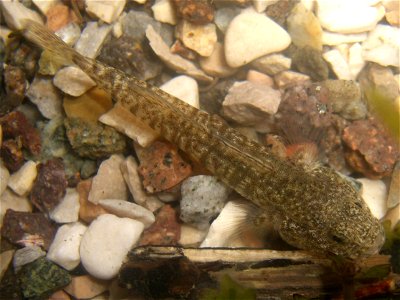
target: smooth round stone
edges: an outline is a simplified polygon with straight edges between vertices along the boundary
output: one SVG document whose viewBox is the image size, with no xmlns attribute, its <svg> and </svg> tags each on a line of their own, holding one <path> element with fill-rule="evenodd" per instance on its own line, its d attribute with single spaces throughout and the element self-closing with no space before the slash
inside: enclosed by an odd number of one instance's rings
<svg viewBox="0 0 400 300">
<path fill-rule="evenodd" d="M 240 67 L 259 57 L 272 53 L 281 51 L 287 48 L 291 42 L 291 39 L 288 33 L 276 23 L 266 16 L 264 15 L 249 11 L 247 11 L 235 17 L 228 26 L 225 37 L 225 55 L 228 65 L 232 67 Z"/>
<path fill-rule="evenodd" d="M 55 237 L 51 245 L 47 254 L 47 258 L 57 264 L 61 266 L 67 270 L 71 270 L 78 266 L 80 262 L 80 256 L 79 249 L 82 237 L 87 229 L 85 225 L 79 222 L 68 224 L 62 226 L 58 229 Z"/>
<path fill-rule="evenodd" d="M 332 1 L 322 0 L 318 0 L 317 11 L 317 15 L 323 28 L 333 32 L 346 33 L 357 33 L 369 31 L 374 28 L 379 21 L 384 15 L 384 9 L 370 6 L 367 1 L 359 0 L 347 1 L 349 0 L 338 0 Z"/>
<path fill-rule="evenodd" d="M 197 81 L 188 76 L 182 75 L 174 78 L 163 84 L 160 88 L 164 91 L 176 97 L 197 108 L 199 108 L 199 94 Z"/>
<path fill-rule="evenodd" d="M 380 219 L 385 216 L 387 209 L 387 205 L 386 201 L 387 195 L 387 188 L 384 182 L 380 180 L 373 180 L 366 178 L 361 178 L 356 180 L 362 183 L 362 197 L 370 209 L 373 215 L 378 219 Z"/>
<path fill-rule="evenodd" d="M 131 248 L 136 244 L 144 228 L 143 223 L 127 218 L 119 218 L 110 214 L 105 214 L 100 216 L 90 224 L 82 239 L 80 250 L 81 260 L 84 267 L 93 277 L 100 279 L 110 279 L 116 276 L 121 266 L 123 261 Z"/>
<path fill-rule="evenodd" d="M 155 218 L 153 213 L 147 209 L 141 206 L 131 202 L 123 200 L 111 199 L 104 199 L 99 201 L 99 204 L 108 211 L 118 216 L 119 217 L 124 218 L 124 217 L 133 219 L 142 222 L 146 228 L 150 227 L 154 222 Z"/>
</svg>

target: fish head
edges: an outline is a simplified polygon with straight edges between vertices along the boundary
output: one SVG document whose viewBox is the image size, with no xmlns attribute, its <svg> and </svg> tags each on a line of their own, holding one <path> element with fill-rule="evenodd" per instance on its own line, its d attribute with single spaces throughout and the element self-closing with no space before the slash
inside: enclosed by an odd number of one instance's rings
<svg viewBox="0 0 400 300">
<path fill-rule="evenodd" d="M 383 244 L 385 239 L 384 230 L 378 219 L 375 218 L 357 190 L 355 189 L 353 184 L 347 179 L 330 169 L 325 169 L 323 173 L 318 175 L 318 183 L 325 179 L 327 184 L 319 188 L 311 188 L 304 198 L 309 198 L 304 208 L 308 212 L 299 217 L 287 215 L 280 223 L 278 230 L 283 239 L 290 244 L 300 248 L 320 253 L 337 255 L 346 258 L 353 259 L 357 259 L 375 254 L 379 251 Z"/>
</svg>

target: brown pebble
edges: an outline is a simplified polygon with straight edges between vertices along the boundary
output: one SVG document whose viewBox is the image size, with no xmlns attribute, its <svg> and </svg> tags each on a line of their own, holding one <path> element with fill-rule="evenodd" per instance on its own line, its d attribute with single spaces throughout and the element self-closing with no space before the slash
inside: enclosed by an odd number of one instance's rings
<svg viewBox="0 0 400 300">
<path fill-rule="evenodd" d="M 196 53 L 183 45 L 183 44 L 180 40 L 176 40 L 170 49 L 172 53 L 177 54 L 187 59 L 191 60 L 195 60 L 197 57 Z"/>
<path fill-rule="evenodd" d="M 174 5 L 175 4 L 177 15 L 190 22 L 199 25 L 203 25 L 212 22 L 214 18 L 214 9 L 208 0 L 173 0 Z"/>
<path fill-rule="evenodd" d="M 24 163 L 24 159 L 21 147 L 21 143 L 18 143 L 18 141 L 11 139 L 4 141 L 1 146 L 1 152 L 0 150 L 1 157 L 3 160 L 5 166 L 10 172 L 14 172 L 18 170 Z"/>
<path fill-rule="evenodd" d="M 89 299 L 94 297 L 102 293 L 107 290 L 109 285 L 108 281 L 100 280 L 88 275 L 79 276 L 73 277 L 69 285 L 67 285 L 64 289 L 67 293 L 74 297 L 78 299 Z"/>
<path fill-rule="evenodd" d="M 46 14 L 47 19 L 46 24 L 47 27 L 51 30 L 55 32 L 62 28 L 71 22 L 77 20 L 77 18 L 74 12 L 69 9 L 68 6 L 66 6 L 62 4 L 56 4 L 50 8 Z"/>
<path fill-rule="evenodd" d="M 359 120 L 354 122 L 349 126 L 344 129 L 342 137 L 347 147 L 345 155 L 347 163 L 356 171 L 361 173 L 367 177 L 373 179 L 379 179 L 386 176 L 390 176 L 392 172 L 395 163 L 400 157 L 399 149 L 394 140 L 387 134 L 382 125 L 375 120 L 371 118 L 366 120 Z"/>
<path fill-rule="evenodd" d="M 33 127 L 33 126 L 22 112 L 14 111 L 0 118 L 0 124 L 2 125 L 3 135 L 3 139 L 11 138 L 15 139 L 20 137 L 22 144 L 22 146 L 29 150 L 31 154 L 36 155 L 40 154 L 41 148 L 41 142 L 39 133 L 37 129 Z"/>
<path fill-rule="evenodd" d="M 54 223 L 50 222 L 43 213 L 18 212 L 11 209 L 8 209 L 4 217 L 1 233 L 2 237 L 8 239 L 11 243 L 22 246 L 30 246 L 34 245 L 42 247 L 47 251 L 55 235 L 57 228 Z"/>
<path fill-rule="evenodd" d="M 65 193 L 68 183 L 67 181 L 63 163 L 61 159 L 55 158 L 38 165 L 38 174 L 33 186 L 31 193 L 30 199 L 33 204 L 40 210 L 47 213 L 58 205 Z"/>
<path fill-rule="evenodd" d="M 51 295 L 48 299 L 49 300 L 69 300 L 71 299 L 69 295 L 65 292 L 62 290 L 60 290 L 56 292 Z"/>
<path fill-rule="evenodd" d="M 189 177 L 192 172 L 191 165 L 184 161 L 178 153 L 177 147 L 169 143 L 156 141 L 150 147 L 143 149 L 141 156 L 139 170 L 138 168 L 139 173 L 143 178 L 143 185 L 146 191 L 152 193 L 167 190 L 175 186 L 188 177 Z"/>
<path fill-rule="evenodd" d="M 180 225 L 178 222 L 178 217 L 176 211 L 169 205 L 164 205 L 159 211 L 156 217 L 155 221 L 149 228 L 145 230 L 139 244 L 143 246 L 148 245 L 177 245 L 180 238 Z"/>
<path fill-rule="evenodd" d="M 100 215 L 108 213 L 106 210 L 99 205 L 96 205 L 91 202 L 88 201 L 88 197 L 91 187 L 92 183 L 92 179 L 86 179 L 88 180 L 81 181 L 77 186 L 77 190 L 79 194 L 79 200 L 80 204 L 79 217 L 82 220 L 87 223 L 90 223 Z"/>
</svg>

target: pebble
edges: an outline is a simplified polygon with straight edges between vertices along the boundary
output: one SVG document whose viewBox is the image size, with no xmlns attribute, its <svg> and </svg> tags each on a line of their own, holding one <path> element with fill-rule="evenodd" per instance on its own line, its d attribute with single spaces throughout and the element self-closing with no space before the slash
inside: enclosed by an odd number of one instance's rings
<svg viewBox="0 0 400 300">
<path fill-rule="evenodd" d="M 215 45 L 217 41 L 217 37 L 216 28 L 215 24 L 211 23 L 204 25 L 197 25 L 183 19 L 176 27 L 175 32 L 175 36 L 181 40 L 186 47 L 193 50 L 202 56 L 208 57 L 213 53 Z"/>
<path fill-rule="evenodd" d="M 233 6 L 225 6 L 227 7 L 222 7 L 216 10 L 214 22 L 218 28 L 221 32 L 226 33 L 227 28 L 230 23 L 237 15 L 241 13 L 241 9 L 239 7 Z"/>
<path fill-rule="evenodd" d="M 145 37 L 147 28 L 150 26 L 159 34 L 164 38 L 166 38 L 162 29 L 161 23 L 157 22 L 150 14 L 143 11 L 130 10 L 126 15 L 121 21 L 122 23 L 123 35 L 126 35 L 136 40 L 142 41 Z M 168 41 L 162 40 L 169 45 L 172 44 L 172 36 L 170 40 L 168 36 Z"/>
<path fill-rule="evenodd" d="M 86 57 L 92 58 L 96 58 L 100 52 L 103 44 L 108 36 L 113 26 L 103 24 L 99 26 L 97 22 L 88 22 L 81 35 L 79 39 L 75 45 L 75 49 L 81 54 Z"/>
<path fill-rule="evenodd" d="M 35 161 L 27 161 L 19 170 L 12 174 L 8 181 L 8 185 L 14 192 L 20 196 L 27 195 L 31 190 L 35 179 L 37 175 L 37 169 Z"/>
<path fill-rule="evenodd" d="M 349 80 L 353 79 L 349 66 L 346 60 L 340 52 L 339 50 L 335 49 L 323 53 L 323 58 L 329 63 L 331 67 L 338 79 Z"/>
<path fill-rule="evenodd" d="M 253 70 L 249 70 L 246 77 L 246 80 L 254 83 L 259 84 L 265 85 L 271 87 L 272 87 L 274 86 L 274 82 L 273 78 L 263 73 Z"/>
<path fill-rule="evenodd" d="M 1 159 L 0 161 L 0 197 L 6 189 L 7 187 L 10 176 L 10 174 L 8 170 L 4 165 Z"/>
<path fill-rule="evenodd" d="M 291 70 L 287 71 L 284 71 L 278 74 L 274 77 L 275 83 L 279 89 L 285 89 L 290 86 L 301 85 L 311 81 L 309 76 L 298 72 L 290 71 Z"/>
<path fill-rule="evenodd" d="M 308 46 L 320 51 L 322 50 L 322 29 L 319 21 L 312 11 L 306 9 L 302 3 L 298 3 L 292 10 L 290 14 L 287 19 L 287 28 L 291 38 L 292 42 L 295 46 L 300 47 Z"/>
<path fill-rule="evenodd" d="M 90 224 L 82 239 L 80 247 L 80 253 L 82 264 L 89 274 L 99 279 L 110 279 L 116 276 L 128 252 L 137 242 L 144 228 L 143 223 L 127 218 L 119 218 L 110 214 L 105 214 L 100 216 Z"/>
<path fill-rule="evenodd" d="M 59 290 L 57 291 L 51 295 L 50 296 L 48 299 L 49 300 L 71 300 L 70 296 L 65 292 L 63 290 Z"/>
<path fill-rule="evenodd" d="M 100 116 L 108 111 L 113 108 L 113 104 L 111 96 L 103 90 L 97 87 L 90 90 L 81 96 L 76 98 L 75 97 L 65 96 L 63 102 L 63 107 L 68 118 L 79 118 L 83 119 L 87 121 L 91 121 L 96 122 Z"/>
<path fill-rule="evenodd" d="M 380 219 L 384 217 L 387 211 L 387 204 L 386 200 L 387 196 L 387 188 L 384 182 L 380 180 L 373 180 L 366 178 L 361 178 L 356 180 L 362 183 L 362 197 L 370 209 L 373 215 L 378 219 Z"/>
<path fill-rule="evenodd" d="M 32 207 L 31 203 L 26 196 L 19 196 L 16 194 L 11 190 L 7 188 L 4 191 L 0 196 L 0 227 L 2 227 L 3 223 L 3 219 L 8 209 L 11 209 L 15 211 L 27 212 L 31 212 L 32 211 Z"/>
<path fill-rule="evenodd" d="M 400 9 L 399 5 L 398 0 L 384 0 L 382 4 L 383 4 L 386 10 L 386 14 L 385 15 L 387 22 L 391 25 L 399 27 L 400 25 Z"/>
<path fill-rule="evenodd" d="M 46 15 L 47 11 L 53 6 L 59 3 L 61 1 L 59 0 L 45 0 L 47 1 L 39 0 L 32 0 L 32 1 L 37 8 L 45 15 Z"/>
<path fill-rule="evenodd" d="M 363 56 L 364 60 L 375 62 L 383 66 L 392 66 L 399 67 L 400 65 L 399 50 L 400 52 L 400 39 L 398 38 L 400 35 L 400 29 L 389 25 L 378 24 L 369 34 L 367 39 L 363 42 L 362 46 L 364 51 Z"/>
<path fill-rule="evenodd" d="M 82 238 L 88 227 L 79 222 L 74 222 L 76 223 L 66 224 L 60 227 L 59 228 L 47 254 L 47 258 L 67 270 L 72 270 L 78 266 L 80 262 L 80 256 L 79 249 Z"/>
<path fill-rule="evenodd" d="M 199 62 L 201 67 L 208 75 L 217 77 L 221 78 L 228 77 L 234 74 L 237 70 L 237 69 L 229 67 L 226 61 L 225 57 L 224 48 L 221 43 L 217 42 L 212 53 L 209 57 L 200 57 Z"/>
<path fill-rule="evenodd" d="M 228 65 L 232 67 L 238 67 L 246 64 L 259 57 L 275 52 L 281 51 L 287 48 L 291 42 L 289 34 L 281 27 L 265 15 L 249 12 L 245 12 L 233 18 L 227 29 L 225 37 L 225 55 Z"/>
<path fill-rule="evenodd" d="M 353 79 L 356 79 L 361 70 L 363 69 L 366 64 L 366 62 L 363 57 L 362 52 L 362 47 L 360 43 L 354 43 L 349 49 L 348 65 Z"/>
<path fill-rule="evenodd" d="M 103 199 L 99 201 L 99 204 L 109 212 L 121 218 L 130 218 L 139 221 L 143 223 L 145 228 L 151 227 L 149 226 L 155 222 L 155 218 L 153 213 L 147 209 L 141 206 L 128 201 L 113 199 Z"/>
<path fill-rule="evenodd" d="M 269 6 L 273 4 L 274 4 L 280 0 L 252 0 L 254 8 L 258 13 L 264 12 L 267 8 Z"/>
<path fill-rule="evenodd" d="M 124 8 L 127 0 L 101 1 L 96 1 L 85 1 L 86 7 L 86 11 L 89 15 L 94 16 L 107 23 L 110 24 L 117 20 Z"/>
<path fill-rule="evenodd" d="M 391 208 L 399 204 L 400 200 L 400 162 L 398 161 L 394 167 L 391 179 L 388 197 L 387 204 L 388 208 Z"/>
<path fill-rule="evenodd" d="M 290 69 L 292 61 L 291 59 L 281 54 L 270 54 L 272 55 L 267 55 L 259 58 L 255 60 L 250 64 L 259 71 L 267 74 L 273 76 L 283 71 L 288 70 Z"/>
<path fill-rule="evenodd" d="M 247 81 L 236 82 L 230 89 L 223 103 L 223 114 L 227 117 L 242 125 L 253 125 L 256 123 L 261 121 L 267 117 L 276 113 L 278 109 L 281 99 L 281 93 L 278 91 L 268 86 L 257 84 Z"/>
<path fill-rule="evenodd" d="M 180 99 L 194 107 L 198 109 L 200 108 L 199 101 L 199 94 L 197 81 L 188 76 L 182 75 L 173 78 L 162 85 L 160 89 Z"/>
<path fill-rule="evenodd" d="M 84 72 L 80 68 L 73 66 L 68 66 L 58 71 L 54 77 L 53 81 L 54 85 L 67 94 L 76 97 L 80 96 L 96 85 L 96 83 Z"/>
<path fill-rule="evenodd" d="M 173 54 L 167 44 L 163 40 L 162 38 L 155 30 L 150 24 L 146 30 L 146 36 L 149 41 L 150 45 L 152 49 L 156 54 L 167 66 L 176 71 L 187 75 L 199 80 L 208 82 L 212 81 L 212 77 L 211 77 L 206 74 L 193 63 L 187 60 L 176 54 Z"/>
<path fill-rule="evenodd" d="M 71 22 L 54 33 L 61 38 L 64 42 L 70 46 L 74 46 L 76 42 L 77 42 L 81 34 L 81 31 L 79 25 L 74 22 Z"/>
<path fill-rule="evenodd" d="M 85 222 L 90 223 L 100 215 L 109 213 L 106 210 L 99 205 L 96 205 L 88 201 L 88 194 L 89 194 L 92 182 L 92 179 L 88 179 L 78 183 L 77 188 L 79 195 L 80 208 L 79 213 L 79 218 Z"/>
<path fill-rule="evenodd" d="M 103 161 L 100 166 L 98 170 L 97 175 L 94 177 L 88 199 L 91 203 L 98 204 L 101 199 L 114 199 L 128 200 L 128 193 L 126 185 L 120 169 L 120 165 L 124 160 L 124 156 L 114 154 L 108 159 Z"/>
<path fill-rule="evenodd" d="M 154 17 L 157 21 L 164 23 L 167 23 L 172 25 L 176 25 L 177 23 L 177 19 L 174 7 L 171 1 L 169 0 L 157 0 L 155 4 L 151 7 L 152 11 L 153 11 Z"/>
<path fill-rule="evenodd" d="M 198 247 L 198 246 L 204 239 L 207 233 L 206 231 L 198 229 L 198 228 L 186 224 L 182 224 L 181 226 L 181 230 L 180 235 L 179 244 L 185 247 Z"/>
<path fill-rule="evenodd" d="M 0 257 L 0 281 L 2 280 L 4 275 L 8 269 L 9 265 L 13 258 L 15 251 L 15 250 L 11 249 L 13 250 L 8 250 L 1 252 Z"/>
<path fill-rule="evenodd" d="M 230 247 L 234 241 L 236 232 L 240 231 L 241 220 L 246 216 L 248 212 L 243 208 L 245 207 L 234 201 L 230 201 L 226 203 L 221 212 L 218 216 L 212 223 L 205 238 L 201 244 L 199 248 L 214 247 Z"/>
<path fill-rule="evenodd" d="M 366 117 L 367 113 L 367 109 L 365 105 L 362 100 L 361 90 L 359 86 L 355 81 L 337 80 L 327 80 L 320 83 L 322 86 L 328 90 L 328 96 L 329 102 L 332 106 L 333 112 L 340 114 L 344 118 L 349 120 L 353 120 L 362 119 Z"/>
<path fill-rule="evenodd" d="M 66 193 L 64 197 L 58 205 L 51 211 L 49 215 L 51 219 L 57 223 L 66 223 L 77 222 L 79 218 L 80 203 L 79 202 L 79 195 L 75 188 L 67 188 Z"/>
<path fill-rule="evenodd" d="M 128 110 L 121 105 L 117 104 L 113 108 L 108 111 L 99 118 L 99 121 L 105 124 L 114 128 L 118 131 L 127 136 L 143 147 L 147 147 L 159 137 L 158 133 L 137 118 Z"/>
<path fill-rule="evenodd" d="M 319 81 L 328 79 L 329 73 L 329 69 L 328 65 L 322 56 L 322 52 L 311 47 L 307 46 L 300 48 L 296 48 L 292 55 L 292 65 L 294 69 L 302 73 L 311 77 L 315 81 Z"/>
<path fill-rule="evenodd" d="M 194 24 L 203 25 L 212 22 L 214 18 L 214 4 L 208 1 L 188 0 L 172 0 L 178 16 Z"/>
<path fill-rule="evenodd" d="M 140 246 L 151 245 L 177 245 L 180 238 L 180 226 L 176 210 L 172 206 L 167 204 L 162 207 L 157 213 L 155 222 L 147 229 L 145 230 L 141 239 L 139 243 Z"/>
<path fill-rule="evenodd" d="M 194 176 L 187 179 L 183 182 L 181 188 L 182 198 L 180 204 L 181 211 L 180 216 L 181 220 L 194 226 L 200 229 L 204 229 L 208 227 L 210 222 L 222 209 L 226 201 L 231 190 L 219 181 L 214 176 L 201 175 L 197 176 Z"/>
<path fill-rule="evenodd" d="M 338 45 L 343 44 L 347 44 L 366 41 L 367 37 L 367 33 L 363 33 L 345 34 L 338 33 L 326 31 L 323 31 L 322 36 L 322 41 L 323 45 L 335 46 Z"/>
<path fill-rule="evenodd" d="M 70 284 L 63 289 L 70 295 L 77 299 L 99 299 L 97 296 L 106 291 L 109 285 L 108 281 L 99 280 L 88 275 L 78 276 L 72 277 Z"/>
<path fill-rule="evenodd" d="M 0 1 L 0 7 L 2 11 L 2 14 L 7 25 L 11 29 L 18 30 L 22 30 L 24 26 L 23 25 L 23 19 L 27 19 L 43 24 L 41 16 L 35 11 L 28 8 L 21 3 L 16 1 Z"/>
<path fill-rule="evenodd" d="M 40 247 L 36 246 L 26 246 L 28 247 L 21 248 L 15 251 L 14 257 L 13 258 L 13 262 L 14 272 L 17 273 L 20 271 L 23 266 L 36 260 L 37 259 L 46 255 L 46 252 L 41 249 Z"/>
<path fill-rule="evenodd" d="M 48 119 L 51 119 L 62 116 L 62 105 L 61 96 L 59 92 L 53 84 L 51 79 L 44 77 L 36 76 L 28 89 L 26 94 L 30 101 L 35 104 L 43 116 Z"/>
<path fill-rule="evenodd" d="M 64 27 L 68 24 L 72 22 L 77 20 L 77 18 L 74 12 L 67 6 L 60 3 L 53 6 L 47 11 L 46 16 L 46 27 L 50 29 L 50 30 L 54 32 L 59 30 Z"/>
<path fill-rule="evenodd" d="M 153 212 L 159 208 L 163 205 L 156 197 L 148 194 L 143 190 L 142 180 L 139 175 L 138 170 L 138 165 L 134 157 L 128 156 L 125 161 L 121 163 L 121 171 L 128 187 L 135 202 Z"/>
<path fill-rule="evenodd" d="M 355 1 L 339 0 L 335 1 L 317 0 L 317 15 L 322 26 L 329 31 L 343 33 L 357 33 L 369 31 L 374 28 L 379 21 L 384 15 L 384 9 L 381 7 L 374 7 L 369 5 L 368 1 L 359 0 Z"/>
</svg>

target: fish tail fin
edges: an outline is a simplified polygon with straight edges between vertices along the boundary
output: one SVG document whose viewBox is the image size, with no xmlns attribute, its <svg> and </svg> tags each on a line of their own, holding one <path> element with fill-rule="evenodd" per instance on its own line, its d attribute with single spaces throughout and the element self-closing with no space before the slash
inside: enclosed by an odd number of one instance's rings
<svg viewBox="0 0 400 300">
<path fill-rule="evenodd" d="M 24 19 L 24 25 L 23 34 L 27 39 L 40 47 L 45 51 L 56 61 L 62 65 L 70 65 L 75 64 L 79 65 L 79 61 L 86 61 L 87 59 L 61 40 L 60 38 L 47 28 L 43 25 L 28 19 Z"/>
</svg>

